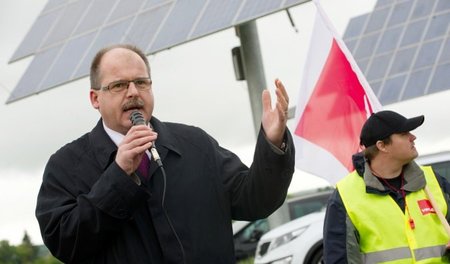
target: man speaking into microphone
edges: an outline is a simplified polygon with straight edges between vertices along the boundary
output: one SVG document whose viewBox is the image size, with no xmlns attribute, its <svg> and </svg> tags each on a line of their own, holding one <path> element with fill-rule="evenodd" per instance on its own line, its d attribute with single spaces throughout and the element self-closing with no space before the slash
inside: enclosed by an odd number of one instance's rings
<svg viewBox="0 0 450 264">
<path fill-rule="evenodd" d="M 37 201 L 36 214 L 44 242 L 55 257 L 67 263 L 235 263 L 231 220 L 253 220 L 267 217 L 283 203 L 294 171 L 294 148 L 291 136 L 286 126 L 288 103 L 288 96 L 282 82 L 275 80 L 276 105 L 272 106 L 270 95 L 267 90 L 262 93 L 263 111 L 261 128 L 258 136 L 252 165 L 248 169 L 235 154 L 221 147 L 214 139 L 201 129 L 186 125 L 159 121 L 153 114 L 154 101 L 149 63 L 143 51 L 129 45 L 113 45 L 100 50 L 92 61 L 90 76 L 91 85 L 90 100 L 93 107 L 99 111 L 101 118 L 92 131 L 64 146 L 51 156 L 46 166 Z"/>
</svg>

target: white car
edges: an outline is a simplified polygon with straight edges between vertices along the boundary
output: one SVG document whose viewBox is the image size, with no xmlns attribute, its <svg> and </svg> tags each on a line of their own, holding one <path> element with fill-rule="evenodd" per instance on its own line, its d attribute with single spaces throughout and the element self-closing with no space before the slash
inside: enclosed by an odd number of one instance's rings
<svg viewBox="0 0 450 264">
<path fill-rule="evenodd" d="M 330 196 L 334 190 L 332 189 L 326 189 L 324 190 L 314 190 L 298 194 L 291 198 L 285 201 L 283 205 L 271 215 L 267 218 L 249 222 L 235 221 L 233 224 L 233 236 L 235 247 L 235 255 L 237 261 L 243 260 L 255 256 L 257 244 L 262 235 L 270 230 L 275 228 L 290 221 L 301 217 L 311 213 L 323 210 L 325 208 Z"/>
<path fill-rule="evenodd" d="M 255 260 L 254 264 L 312 264 L 323 263 L 323 230 L 325 211 L 309 214 L 280 226 L 263 235 L 259 241 L 256 252 Z"/>
</svg>

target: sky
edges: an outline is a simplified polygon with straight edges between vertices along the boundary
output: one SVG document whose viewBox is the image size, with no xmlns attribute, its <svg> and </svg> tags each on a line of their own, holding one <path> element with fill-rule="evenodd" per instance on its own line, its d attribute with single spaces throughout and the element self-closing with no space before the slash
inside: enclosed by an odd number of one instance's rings
<svg viewBox="0 0 450 264">
<path fill-rule="evenodd" d="M 20 243 L 26 229 L 34 244 L 42 243 L 37 222 L 34 216 L 37 195 L 45 165 L 51 154 L 67 143 L 90 131 L 99 119 L 99 114 L 89 103 L 89 80 L 85 78 L 9 104 L 5 103 L 32 58 L 28 58 L 9 64 L 7 63 L 45 5 L 47 0 L 3 0 L 0 5 L 0 86 L 0 114 L 2 121 L 0 144 L 0 240 L 7 239 L 13 244 Z M 233 28 L 229 29 L 149 56 L 154 86 L 155 104 L 154 115 L 161 120 L 185 123 L 201 127 L 227 148 L 237 153 L 246 164 L 250 164 L 255 141 L 255 135 L 246 83 L 235 80 L 231 57 L 231 49 L 240 44 Z M 274 78 L 280 78 L 287 88 L 293 107 L 299 96 L 299 88 L 313 24 L 315 11 L 312 2 L 290 9 L 298 31 L 297 33 L 291 25 L 285 12 L 280 12 L 257 20 L 267 85 L 272 92 Z M 376 0 L 322 0 L 323 7 L 339 33 L 343 33 L 350 18 L 371 11 Z M 438 94 L 418 99 L 417 108 L 411 108 L 411 104 L 400 103 L 390 107 L 408 116 L 417 114 L 437 112 L 438 105 L 443 113 L 450 113 L 446 97 Z M 289 191 L 293 192 L 327 186 L 327 181 L 297 170 Z M 448 116 L 428 114 L 425 122 L 442 122 L 440 129 L 450 131 Z M 429 146 L 427 152 L 437 151 L 450 144 L 450 140 L 433 141 L 427 139 L 420 143 Z M 429 126 L 418 133 L 427 133 L 437 128 Z M 292 131 L 293 120 L 288 123 Z"/>
</svg>

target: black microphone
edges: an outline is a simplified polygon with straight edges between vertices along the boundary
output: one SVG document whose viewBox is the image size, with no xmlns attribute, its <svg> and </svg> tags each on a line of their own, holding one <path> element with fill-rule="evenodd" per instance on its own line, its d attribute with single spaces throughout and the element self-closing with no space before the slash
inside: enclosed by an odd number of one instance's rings
<svg viewBox="0 0 450 264">
<path fill-rule="evenodd" d="M 130 121 L 132 122 L 133 126 L 138 125 L 147 125 L 143 116 L 139 111 L 135 110 L 133 110 L 130 115 Z M 162 166 L 162 162 L 160 157 L 155 147 L 155 144 L 153 143 L 150 149 L 150 151 L 154 159 L 160 167 Z M 151 125 L 150 126 L 152 129 Z"/>
</svg>

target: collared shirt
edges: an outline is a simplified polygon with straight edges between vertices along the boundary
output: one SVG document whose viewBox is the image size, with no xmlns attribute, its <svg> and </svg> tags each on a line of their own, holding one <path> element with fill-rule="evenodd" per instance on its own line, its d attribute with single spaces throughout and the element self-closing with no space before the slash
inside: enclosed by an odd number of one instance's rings
<svg viewBox="0 0 450 264">
<path fill-rule="evenodd" d="M 109 128 L 105 123 L 103 120 L 103 126 L 105 130 L 105 131 L 111 139 L 118 147 L 121 142 L 122 142 L 125 136 L 122 134 Z M 146 150 L 146 153 L 149 159 L 150 161 L 151 159 L 151 154 L 149 150 Z"/>
</svg>

